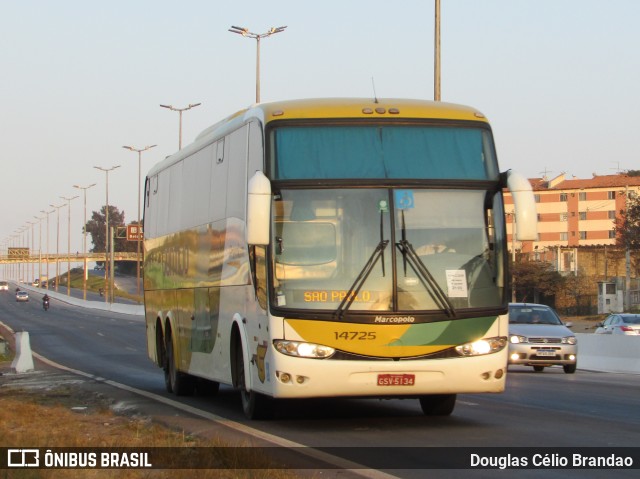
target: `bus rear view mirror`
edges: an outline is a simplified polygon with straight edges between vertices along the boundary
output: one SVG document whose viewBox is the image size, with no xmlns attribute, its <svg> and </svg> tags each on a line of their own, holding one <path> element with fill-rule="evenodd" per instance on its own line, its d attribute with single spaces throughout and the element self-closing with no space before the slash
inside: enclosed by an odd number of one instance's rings
<svg viewBox="0 0 640 479">
<path fill-rule="evenodd" d="M 268 245 L 270 241 L 271 185 L 269 180 L 261 171 L 257 171 L 249 181 L 248 186 L 247 221 L 247 243 L 250 245 Z"/>
<path fill-rule="evenodd" d="M 514 202 L 514 206 L 516 223 L 516 238 L 518 241 L 537 240 L 537 215 L 535 199 L 529 180 L 521 174 L 510 170 L 507 173 L 507 186 L 511 193 Z"/>
</svg>

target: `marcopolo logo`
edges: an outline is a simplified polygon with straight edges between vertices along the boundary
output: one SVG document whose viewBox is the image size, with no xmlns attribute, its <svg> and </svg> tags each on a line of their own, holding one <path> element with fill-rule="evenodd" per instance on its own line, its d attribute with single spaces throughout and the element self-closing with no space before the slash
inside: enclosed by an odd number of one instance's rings
<svg viewBox="0 0 640 479">
<path fill-rule="evenodd" d="M 39 449 L 8 449 L 7 456 L 7 466 L 19 468 L 36 467 L 40 467 L 40 453 Z"/>
<path fill-rule="evenodd" d="M 411 323 L 415 322 L 415 317 L 411 316 L 376 316 L 374 320 L 375 323 L 394 323 L 398 324 L 407 323 Z"/>
</svg>

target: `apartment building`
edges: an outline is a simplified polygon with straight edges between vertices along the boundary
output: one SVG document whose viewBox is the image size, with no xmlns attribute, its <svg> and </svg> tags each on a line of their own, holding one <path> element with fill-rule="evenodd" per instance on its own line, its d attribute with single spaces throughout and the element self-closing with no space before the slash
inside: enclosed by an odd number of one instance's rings
<svg viewBox="0 0 640 479">
<path fill-rule="evenodd" d="M 525 255 L 530 260 L 551 263 L 555 270 L 564 275 L 578 275 L 578 271 L 590 280 L 577 291 L 565 291 L 555 298 L 555 307 L 568 311 L 579 311 L 583 314 L 602 313 L 610 311 L 622 311 L 625 306 L 640 305 L 640 289 L 637 271 L 637 259 L 634 254 L 628 260 L 624 250 L 616 241 L 616 220 L 626 208 L 627 200 L 636 197 L 640 191 L 640 177 L 628 176 L 623 174 L 600 176 L 595 175 L 590 179 L 568 178 L 563 174 L 552 179 L 540 178 L 530 179 L 537 205 L 538 227 L 538 237 L 536 241 L 514 242 L 513 232 L 518 227 L 513 222 L 513 202 L 510 194 L 505 191 L 505 208 L 510 251 Z M 629 294 L 626 300 L 622 298 L 625 291 Z"/>
<path fill-rule="evenodd" d="M 625 211 L 627 198 L 634 198 L 640 190 L 640 177 L 633 177 L 622 174 L 601 176 L 594 175 L 591 179 L 568 179 L 562 174 L 550 180 L 543 178 L 530 179 L 537 205 L 538 225 L 538 237 L 536 241 L 529 241 L 521 243 L 513 241 L 512 233 L 517 227 L 513 222 L 513 203 L 511 195 L 506 191 L 505 198 L 505 209 L 507 216 L 507 230 L 510 247 L 525 253 L 545 250 L 552 248 L 576 248 L 586 246 L 616 245 L 615 222 L 621 211 Z"/>
</svg>

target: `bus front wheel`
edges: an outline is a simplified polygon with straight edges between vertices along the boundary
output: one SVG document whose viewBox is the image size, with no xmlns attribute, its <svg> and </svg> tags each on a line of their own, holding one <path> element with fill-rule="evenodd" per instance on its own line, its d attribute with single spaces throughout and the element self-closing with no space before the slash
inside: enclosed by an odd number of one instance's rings
<svg viewBox="0 0 640 479">
<path fill-rule="evenodd" d="M 245 364 L 241 344 L 238 343 L 235 349 L 236 353 L 237 380 L 240 393 L 243 411 L 245 415 L 248 419 L 266 419 L 272 417 L 273 413 L 273 400 L 270 398 L 254 391 L 247 391 L 245 376 Z"/>
<path fill-rule="evenodd" d="M 435 395 L 428 395 L 420 397 L 419 401 L 424 414 L 428 416 L 447 416 L 452 414 L 455 406 L 457 395 L 455 394 L 437 394 Z"/>
</svg>

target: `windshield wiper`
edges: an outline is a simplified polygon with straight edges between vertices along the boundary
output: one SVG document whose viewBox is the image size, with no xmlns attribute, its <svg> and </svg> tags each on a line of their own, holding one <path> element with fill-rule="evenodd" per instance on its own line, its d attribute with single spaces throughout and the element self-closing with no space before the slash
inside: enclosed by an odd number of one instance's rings
<svg viewBox="0 0 640 479">
<path fill-rule="evenodd" d="M 450 317 L 456 317 L 456 312 L 451 302 L 446 294 L 429 271 L 427 267 L 416 252 L 412 245 L 406 238 L 406 231 L 404 217 L 404 211 L 402 211 L 402 240 L 396 244 L 403 256 L 404 273 L 406 277 L 406 267 L 408 262 L 414 271 L 419 277 L 422 284 L 429 293 L 439 308 L 445 312 Z"/>
<path fill-rule="evenodd" d="M 385 277 L 384 254 L 384 249 L 389 245 L 389 240 L 384 240 L 383 229 L 383 213 L 381 210 L 380 215 L 380 241 L 374 250 L 372 254 L 347 292 L 334 314 L 338 319 L 342 319 L 345 312 L 349 309 L 356 298 L 360 290 L 378 261 L 381 258 L 383 258 L 382 265 L 382 276 Z"/>
</svg>

